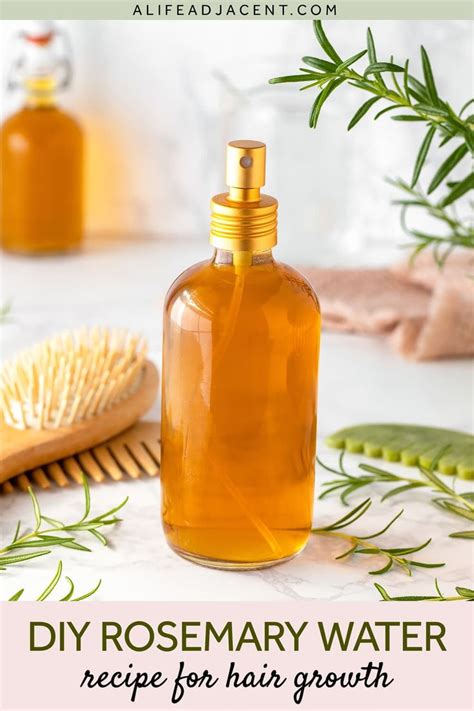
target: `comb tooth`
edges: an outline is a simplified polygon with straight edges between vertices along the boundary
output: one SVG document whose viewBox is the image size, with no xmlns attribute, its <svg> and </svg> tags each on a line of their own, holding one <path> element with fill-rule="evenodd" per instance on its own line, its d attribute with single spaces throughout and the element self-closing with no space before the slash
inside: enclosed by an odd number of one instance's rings
<svg viewBox="0 0 474 711">
<path fill-rule="evenodd" d="M 22 491 L 27 492 L 30 486 L 31 486 L 31 482 L 26 474 L 22 474 L 16 477 L 16 481 L 19 487 Z"/>
<path fill-rule="evenodd" d="M 78 455 L 78 457 L 80 464 L 84 470 L 94 481 L 98 482 L 102 482 L 105 478 L 105 477 L 100 467 L 94 459 L 89 451 L 87 451 Z"/>
<path fill-rule="evenodd" d="M 2 493 L 6 495 L 6 494 L 10 494 L 13 493 L 14 489 L 14 488 L 10 481 L 7 481 L 2 484 Z"/>
<path fill-rule="evenodd" d="M 74 457 L 69 457 L 63 461 L 63 466 L 68 476 L 70 476 L 77 484 L 82 484 L 82 479 L 83 471 Z"/>
<path fill-rule="evenodd" d="M 102 467 L 112 479 L 119 480 L 123 478 L 123 474 L 121 470 L 107 448 L 104 446 L 100 446 L 93 449 L 93 453 L 99 462 Z"/>
<path fill-rule="evenodd" d="M 48 465 L 47 469 L 48 474 L 60 488 L 65 487 L 69 485 L 69 482 L 64 472 L 59 463 L 55 462 Z"/>
<path fill-rule="evenodd" d="M 37 468 L 31 472 L 31 476 L 33 480 L 33 482 L 43 489 L 47 489 L 51 487 L 50 481 L 42 468 Z"/>
<path fill-rule="evenodd" d="M 108 445 L 110 450 L 115 458 L 126 473 L 132 478 L 138 478 L 140 475 L 140 470 L 137 464 L 130 455 L 122 443 L 114 441 Z"/>
<path fill-rule="evenodd" d="M 128 446 L 132 455 L 133 455 L 145 472 L 152 476 L 156 475 L 158 470 L 156 465 L 148 453 L 139 442 L 131 442 Z"/>
<path fill-rule="evenodd" d="M 152 456 L 155 460 L 159 466 L 161 459 L 161 449 L 160 444 L 158 440 L 151 439 L 148 441 L 147 439 L 146 443 L 142 443 L 149 451 Z"/>
</svg>

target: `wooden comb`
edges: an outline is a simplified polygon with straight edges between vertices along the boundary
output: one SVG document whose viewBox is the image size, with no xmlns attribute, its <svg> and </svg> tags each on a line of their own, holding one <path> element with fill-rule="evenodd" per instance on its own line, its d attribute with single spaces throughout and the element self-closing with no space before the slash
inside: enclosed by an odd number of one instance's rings
<svg viewBox="0 0 474 711">
<path fill-rule="evenodd" d="M 65 333 L 24 352 L 12 362 L 4 365 L 1 375 L 0 460 L 0 484 L 18 475 L 94 447 L 128 428 L 147 412 L 155 400 L 158 387 L 158 373 L 152 362 L 146 359 L 146 346 L 143 340 L 125 331 L 96 329 Z"/>
<path fill-rule="evenodd" d="M 160 423 L 153 421 L 140 421 L 127 430 L 99 445 L 70 457 L 25 472 L 3 483 L 1 491 L 5 494 L 12 493 L 16 488 L 26 492 L 29 486 L 37 486 L 42 489 L 47 489 L 54 485 L 65 488 L 73 483 L 81 484 L 82 473 L 87 474 L 96 484 L 109 480 L 118 481 L 128 477 L 135 479 L 144 474 L 153 477 L 158 474 L 160 463 Z"/>
</svg>

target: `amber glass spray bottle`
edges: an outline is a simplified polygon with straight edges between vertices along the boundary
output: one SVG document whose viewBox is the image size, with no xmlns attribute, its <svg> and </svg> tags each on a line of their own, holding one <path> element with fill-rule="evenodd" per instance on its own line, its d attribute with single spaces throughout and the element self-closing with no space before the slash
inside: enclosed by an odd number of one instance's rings
<svg viewBox="0 0 474 711">
<path fill-rule="evenodd" d="M 295 270 L 274 260 L 271 252 L 277 237 L 277 200 L 259 192 L 265 181 L 265 144 L 253 141 L 237 141 L 228 143 L 226 181 L 230 192 L 212 198 L 211 241 L 215 248 L 213 258 L 189 268 L 172 285 L 166 297 L 164 320 L 162 424 L 162 514 L 165 533 L 170 546 L 179 554 L 195 562 L 214 567 L 239 569 L 263 567 L 289 559 L 304 548 L 311 530 L 314 482 L 317 378 L 320 332 L 320 313 L 317 298 L 308 282 Z"/>
<path fill-rule="evenodd" d="M 1 204 L 0 239 L 4 249 L 27 254 L 39 254 L 72 251 L 80 245 L 83 229 L 82 180 L 83 160 L 83 133 L 76 120 L 57 105 L 57 94 L 70 84 L 71 65 L 67 41 L 64 34 L 51 22 L 28 22 L 17 40 L 19 51 L 13 62 L 9 80 L 9 88 L 21 88 L 26 96 L 23 107 L 7 119 L 1 128 Z"/>
</svg>

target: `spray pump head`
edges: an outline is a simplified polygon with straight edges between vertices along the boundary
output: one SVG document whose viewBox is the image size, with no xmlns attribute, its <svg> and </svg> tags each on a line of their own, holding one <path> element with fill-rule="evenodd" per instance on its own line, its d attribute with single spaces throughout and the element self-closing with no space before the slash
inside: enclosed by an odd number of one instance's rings
<svg viewBox="0 0 474 711">
<path fill-rule="evenodd" d="M 214 196 L 211 201 L 211 222 L 210 241 L 216 247 L 234 252 L 261 252 L 272 248 L 277 242 L 277 201 L 272 197 L 259 193 L 265 182 L 266 148 L 264 143 L 248 140 L 238 140 L 227 143 L 226 156 L 226 182 L 230 192 Z"/>
</svg>

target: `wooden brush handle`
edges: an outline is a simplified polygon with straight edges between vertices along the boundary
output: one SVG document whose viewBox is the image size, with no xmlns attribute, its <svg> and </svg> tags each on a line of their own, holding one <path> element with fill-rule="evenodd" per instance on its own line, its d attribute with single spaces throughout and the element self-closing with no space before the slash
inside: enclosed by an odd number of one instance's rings
<svg viewBox="0 0 474 711">
<path fill-rule="evenodd" d="M 47 430 L 21 430 L 10 427 L 1 420 L 0 424 L 0 484 L 16 475 L 54 461 L 62 459 L 101 443 L 131 426 L 150 409 L 156 398 L 159 380 L 157 369 L 151 361 L 147 360 L 144 367 L 143 377 L 138 388 L 132 395 L 102 414 L 69 426 Z"/>
</svg>

